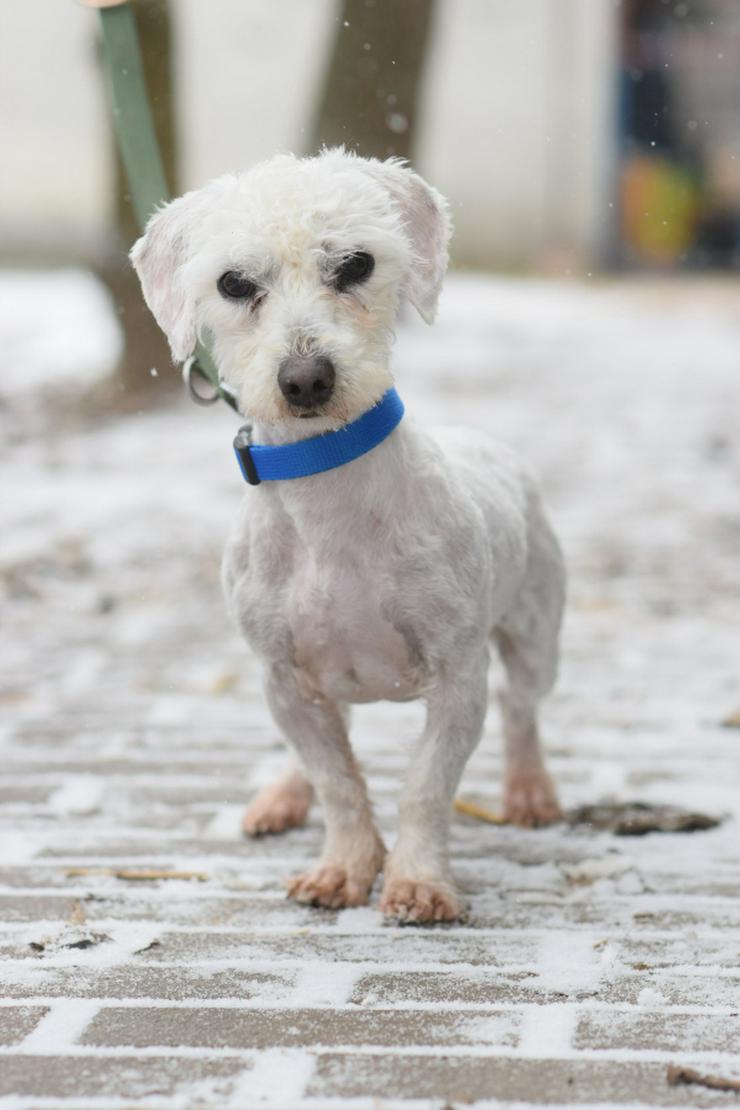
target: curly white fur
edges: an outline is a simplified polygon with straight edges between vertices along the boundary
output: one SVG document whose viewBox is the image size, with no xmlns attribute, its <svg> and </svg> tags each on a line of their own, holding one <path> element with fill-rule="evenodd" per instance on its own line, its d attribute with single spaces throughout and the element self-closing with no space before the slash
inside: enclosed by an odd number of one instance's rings
<svg viewBox="0 0 740 1110">
<path fill-rule="evenodd" d="M 386 441 L 362 458 L 329 473 L 251 488 L 224 560 L 224 589 L 235 620 L 265 664 L 267 698 L 276 720 L 296 750 L 324 809 L 327 841 L 318 866 L 292 882 L 289 893 L 300 900 L 334 907 L 365 902 L 386 855 L 347 736 L 348 706 L 355 701 L 425 699 L 428 723 L 414 753 L 402 798 L 398 840 L 386 862 L 382 908 L 396 919 L 421 922 L 453 919 L 462 910 L 446 857 L 451 801 L 467 759 L 481 737 L 486 707 L 490 645 L 498 647 L 509 678 L 501 697 L 507 760 L 505 803 L 509 818 L 525 826 L 558 817 L 557 801 L 540 753 L 536 720 L 537 702 L 554 683 L 564 591 L 563 561 L 531 479 L 507 451 L 472 432 L 423 433 L 407 418 Z M 372 406 L 392 383 L 390 360 L 394 321 L 403 296 L 431 323 L 446 265 L 450 226 L 443 198 L 398 160 L 382 163 L 332 150 L 310 160 L 280 156 L 240 175 L 227 175 L 173 202 L 155 215 L 131 254 L 148 303 L 168 336 L 176 360 L 189 356 L 203 330 L 211 334 L 220 374 L 231 384 L 262 442 L 286 442 L 341 426 Z M 291 354 L 326 355 L 336 368 L 335 392 L 313 419 L 300 419 L 277 387 L 278 367 Z M 304 776 L 294 772 L 257 799 L 244 823 L 249 832 L 277 831 L 303 821 L 313 793 Z M 339 293 L 332 277 L 342 259 L 359 250 L 372 255 L 376 264 L 368 280 Z M 234 269 L 259 287 L 250 303 L 227 301 L 217 290 L 218 277 Z"/>
</svg>

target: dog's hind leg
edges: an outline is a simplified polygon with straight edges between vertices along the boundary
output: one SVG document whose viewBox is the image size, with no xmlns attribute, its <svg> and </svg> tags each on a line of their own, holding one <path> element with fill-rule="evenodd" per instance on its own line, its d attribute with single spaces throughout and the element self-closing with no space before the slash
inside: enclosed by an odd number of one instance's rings
<svg viewBox="0 0 740 1110">
<path fill-rule="evenodd" d="M 551 689 L 556 677 L 558 658 L 558 639 L 564 599 L 564 574 L 560 552 L 548 527 L 540 532 L 529 574 L 516 608 L 493 633 L 506 673 L 507 683 L 499 695 L 502 715 L 505 753 L 504 811 L 507 820 L 520 826 L 531 827 L 553 822 L 561 816 L 555 788 L 546 770 L 538 732 L 537 715 L 539 701 Z"/>
<path fill-rule="evenodd" d="M 243 817 L 243 830 L 246 835 L 253 836 L 280 833 L 304 824 L 314 796 L 313 787 L 302 772 L 296 768 L 292 768 L 275 782 L 261 789 L 249 805 Z"/>
<path fill-rule="evenodd" d="M 539 697 L 525 654 L 519 644 L 506 633 L 499 632 L 496 637 L 508 677 L 508 685 L 499 694 L 502 715 L 505 749 L 504 814 L 506 819 L 513 824 L 530 827 L 551 823 L 561 816 L 554 785 L 545 768 L 537 724 L 537 708 Z"/>
</svg>

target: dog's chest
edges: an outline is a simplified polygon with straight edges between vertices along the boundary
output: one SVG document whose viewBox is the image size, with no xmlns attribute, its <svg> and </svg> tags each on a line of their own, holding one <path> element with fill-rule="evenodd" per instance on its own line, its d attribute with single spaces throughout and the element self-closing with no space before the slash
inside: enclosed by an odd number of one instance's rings
<svg viewBox="0 0 740 1110">
<path fill-rule="evenodd" d="M 296 569 L 288 591 L 288 616 L 295 664 L 309 686 L 332 699 L 357 702 L 384 699 L 401 699 L 418 696 L 420 675 L 407 639 L 393 623 L 393 599 L 388 594 L 387 577 L 373 574 L 371 568 L 362 561 L 340 559 L 327 566 L 308 554 Z"/>
</svg>

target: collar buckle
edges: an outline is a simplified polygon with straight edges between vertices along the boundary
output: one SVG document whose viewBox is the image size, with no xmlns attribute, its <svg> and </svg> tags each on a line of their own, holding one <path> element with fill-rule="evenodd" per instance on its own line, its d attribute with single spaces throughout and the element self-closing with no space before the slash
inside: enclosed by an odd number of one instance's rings
<svg viewBox="0 0 740 1110">
<path fill-rule="evenodd" d="M 239 430 L 233 441 L 234 450 L 244 478 L 249 485 L 257 485 L 261 483 L 251 452 L 253 427 L 251 423 L 245 423 Z"/>
</svg>

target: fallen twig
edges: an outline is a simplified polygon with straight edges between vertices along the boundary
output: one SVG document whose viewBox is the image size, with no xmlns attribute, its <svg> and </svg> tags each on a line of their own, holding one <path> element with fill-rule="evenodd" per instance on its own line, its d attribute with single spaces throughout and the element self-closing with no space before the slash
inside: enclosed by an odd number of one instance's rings
<svg viewBox="0 0 740 1110">
<path fill-rule="evenodd" d="M 704 1075 L 690 1068 L 670 1064 L 667 1069 L 667 1081 L 670 1086 L 687 1085 L 699 1085 L 710 1089 L 740 1093 L 740 1080 L 713 1075 Z"/>
<path fill-rule="evenodd" d="M 151 881 L 162 880 L 207 881 L 209 877 L 206 873 L 191 871 L 181 871 L 154 869 L 138 869 L 99 867 L 73 867 L 66 870 L 67 877 L 93 876 L 93 875 L 108 876 L 128 881 Z"/>
<path fill-rule="evenodd" d="M 506 818 L 501 814 L 490 810 L 471 801 L 461 798 L 454 799 L 454 808 L 458 813 L 491 823 L 499 825 L 507 824 Z"/>
</svg>

